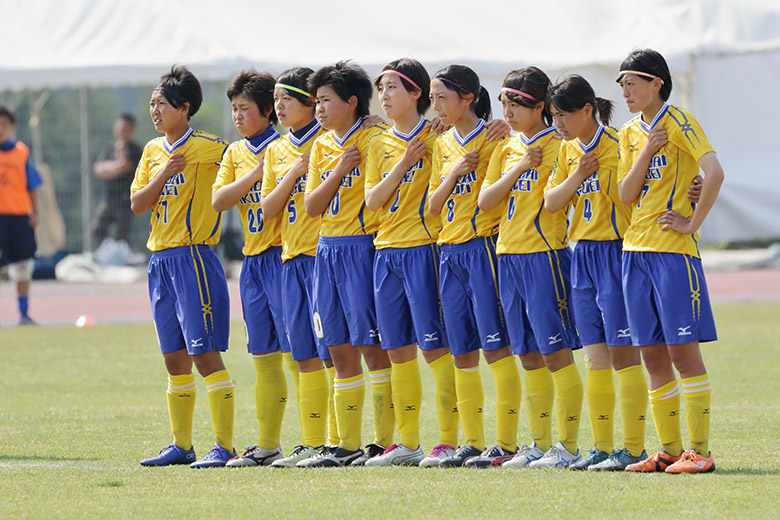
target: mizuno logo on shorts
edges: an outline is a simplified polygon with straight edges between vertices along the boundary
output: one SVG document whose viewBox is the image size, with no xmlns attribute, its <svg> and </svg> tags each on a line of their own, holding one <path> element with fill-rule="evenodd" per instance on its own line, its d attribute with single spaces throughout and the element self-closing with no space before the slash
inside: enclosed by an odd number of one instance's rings
<svg viewBox="0 0 780 520">
<path fill-rule="evenodd" d="M 191 342 L 191 347 L 194 348 L 199 348 L 203 346 L 202 339 L 203 338 L 198 338 L 196 339 L 192 339 Z"/>
<path fill-rule="evenodd" d="M 550 345 L 558 343 L 562 341 L 561 335 L 560 333 L 553 336 L 549 337 L 549 343 Z"/>
<path fill-rule="evenodd" d="M 679 327 L 678 330 L 678 336 L 690 335 L 692 334 L 690 330 L 691 326 L 686 326 L 688 327 Z"/>
<path fill-rule="evenodd" d="M 438 335 L 437 331 L 432 333 L 425 333 L 425 342 L 436 341 L 438 340 Z"/>
<path fill-rule="evenodd" d="M 487 335 L 487 338 L 486 343 L 497 342 L 501 341 L 501 334 L 502 333 L 498 332 L 496 333 Z"/>
<path fill-rule="evenodd" d="M 618 336 L 616 337 L 630 337 L 630 328 L 625 328 L 627 329 L 618 329 Z"/>
</svg>

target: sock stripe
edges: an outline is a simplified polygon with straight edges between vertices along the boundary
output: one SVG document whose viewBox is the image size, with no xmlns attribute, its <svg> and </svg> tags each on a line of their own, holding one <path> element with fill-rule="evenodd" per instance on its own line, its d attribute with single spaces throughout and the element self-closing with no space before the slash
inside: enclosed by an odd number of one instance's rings
<svg viewBox="0 0 780 520">
<path fill-rule="evenodd" d="M 707 380 L 699 382 L 688 383 L 682 382 L 682 388 L 684 393 L 689 393 L 703 391 L 707 390 L 711 390 L 711 382 L 709 378 Z"/>
<path fill-rule="evenodd" d="M 344 390 L 358 388 L 365 386 L 365 378 L 361 376 L 358 380 L 354 381 L 334 380 L 334 390 Z"/>
<path fill-rule="evenodd" d="M 272 351 L 272 352 L 260 354 L 252 354 L 250 355 L 254 358 L 259 358 L 271 356 L 276 355 L 280 352 L 278 351 Z"/>
<path fill-rule="evenodd" d="M 183 392 L 190 391 L 196 389 L 196 384 L 194 380 L 191 383 L 182 385 L 174 385 L 170 383 L 168 385 L 167 391 L 172 393 L 179 392 Z"/>
<path fill-rule="evenodd" d="M 679 384 L 675 384 L 673 387 L 663 394 L 654 398 L 652 397 L 653 391 L 650 392 L 651 400 L 660 401 L 667 400 L 677 396 L 680 394 L 680 389 Z"/>
<path fill-rule="evenodd" d="M 232 379 L 226 381 L 222 381 L 214 383 L 207 385 L 207 392 L 210 393 L 219 390 L 223 389 L 234 388 L 233 384 Z"/>
<path fill-rule="evenodd" d="M 386 382 L 391 382 L 391 369 L 386 369 L 384 370 L 380 370 L 374 371 L 369 373 L 371 384 L 374 384 Z"/>
<path fill-rule="evenodd" d="M 460 368 L 456 367 L 456 369 L 462 372 L 470 373 L 479 372 L 479 366 L 475 367 L 465 368 Z"/>
</svg>

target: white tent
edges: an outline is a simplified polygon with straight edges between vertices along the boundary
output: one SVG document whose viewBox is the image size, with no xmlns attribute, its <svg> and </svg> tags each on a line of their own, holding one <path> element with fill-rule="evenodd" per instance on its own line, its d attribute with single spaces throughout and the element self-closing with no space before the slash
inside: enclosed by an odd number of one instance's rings
<svg viewBox="0 0 780 520">
<path fill-rule="evenodd" d="M 386 61 L 405 56 L 417 58 L 433 71 L 453 61 L 472 65 L 488 89 L 495 94 L 506 71 L 533 63 L 545 69 L 553 81 L 567 73 L 580 73 L 590 80 L 599 95 L 616 100 L 618 108 L 613 122 L 617 127 L 629 118 L 614 80 L 620 61 L 634 47 L 653 47 L 667 57 L 676 83 L 671 101 L 691 109 L 703 126 L 727 173 L 718 203 L 702 230 L 702 239 L 712 242 L 780 237 L 780 188 L 775 181 L 778 168 L 768 160 L 774 120 L 780 113 L 773 101 L 780 75 L 780 3 L 773 0 L 551 0 L 535 3 L 490 0 L 435 2 L 412 0 L 374 3 L 345 0 L 282 2 L 226 0 L 211 2 L 204 0 L 129 0 L 124 2 L 100 0 L 0 0 L 4 23 L 0 36 L 0 91 L 65 87 L 113 86 L 152 83 L 173 63 L 187 64 L 202 79 L 224 80 L 247 65 L 277 73 L 292 65 L 316 66 L 351 57 L 374 75 Z"/>
</svg>

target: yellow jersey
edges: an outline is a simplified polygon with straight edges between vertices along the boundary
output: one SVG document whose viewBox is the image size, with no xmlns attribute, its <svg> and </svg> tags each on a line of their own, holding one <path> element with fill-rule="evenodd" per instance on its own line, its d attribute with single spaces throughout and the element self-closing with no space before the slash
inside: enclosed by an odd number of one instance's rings
<svg viewBox="0 0 780 520">
<path fill-rule="evenodd" d="M 630 225 L 626 231 L 623 246 L 624 250 L 678 253 L 698 257 L 698 234 L 683 235 L 673 230 L 662 231 L 656 221 L 665 211 L 672 210 L 687 218 L 693 215 L 694 206 L 687 197 L 687 190 L 699 171 L 698 161 L 704 154 L 714 151 L 699 124 L 689 112 L 673 105 L 665 104 L 648 126 L 639 115 L 627 122 L 620 130 L 618 182 L 623 180 L 646 142 L 649 132 L 657 125 L 662 125 L 666 131 L 668 142 L 652 157 L 640 195 L 633 204 Z"/>
<path fill-rule="evenodd" d="M 563 142 L 560 146 L 557 161 L 545 192 L 565 181 L 576 169 L 582 156 L 587 153 L 594 153 L 598 163 L 598 170 L 582 182 L 572 198 L 573 211 L 569 233 L 569 239 L 576 242 L 581 240 L 602 241 L 622 239 L 630 221 L 631 209 L 620 201 L 617 188 L 618 150 L 619 135 L 617 129 L 600 125 L 595 135 L 590 143 L 584 144 L 579 139 Z"/>
<path fill-rule="evenodd" d="M 478 150 L 478 164 L 475 170 L 459 177 L 442 210 L 440 218 L 442 224 L 438 244 L 455 244 L 464 243 L 474 238 L 490 236 L 497 232 L 502 211 L 501 205 L 488 212 L 481 212 L 478 206 L 478 194 L 486 173 L 493 151 L 507 139 L 489 141 L 485 138 L 486 128 L 484 120 L 480 120 L 476 127 L 468 135 L 461 137 L 454 128 L 437 138 L 434 147 L 432 162 L 432 170 L 429 187 L 429 198 L 441 184 L 449 172 L 463 156 L 474 150 Z"/>
<path fill-rule="evenodd" d="M 316 139 L 311 150 L 308 176 L 306 184 L 306 194 L 312 193 L 335 168 L 343 152 L 354 144 L 360 153 L 361 162 L 342 178 L 339 188 L 323 214 L 320 232 L 321 236 L 345 236 L 374 234 L 378 226 L 378 219 L 375 213 L 365 207 L 364 191 L 368 144 L 369 139 L 387 129 L 387 125 L 376 125 L 369 128 L 360 128 L 364 120 L 358 119 L 354 126 L 340 140 L 332 130 Z"/>
<path fill-rule="evenodd" d="M 306 213 L 304 207 L 304 197 L 308 174 L 303 174 L 296 182 L 289 196 L 285 211 L 281 213 L 282 262 L 302 254 L 311 256 L 315 256 L 321 222 L 321 217 L 310 218 Z M 311 129 L 298 139 L 290 132 L 282 138 L 272 143 L 266 151 L 262 192 L 262 196 L 266 197 L 274 190 L 301 155 L 309 152 L 316 139 L 325 133 L 319 123 L 315 121 Z"/>
<path fill-rule="evenodd" d="M 489 187 L 496 182 L 521 160 L 528 149 L 539 146 L 541 150 L 541 163 L 536 167 L 522 172 L 509 193 L 507 203 L 500 205 L 501 215 L 498 240 L 495 248 L 497 254 L 525 254 L 567 248 L 567 216 L 564 210 L 551 214 L 544 209 L 544 191 L 558 155 L 560 140 L 555 137 L 557 130 L 553 127 L 548 127 L 530 138 L 521 133 L 516 134 L 495 150 L 489 164 L 482 189 Z"/>
<path fill-rule="evenodd" d="M 259 254 L 271 247 L 281 245 L 281 214 L 271 219 L 265 219 L 262 211 L 260 202 L 263 179 L 256 182 L 246 194 L 242 196 L 237 204 L 244 232 L 244 244 L 242 252 L 246 257 Z M 280 134 L 271 126 L 267 131 L 251 139 L 242 139 L 231 144 L 226 151 L 215 182 L 212 187 L 213 192 L 242 178 L 265 156 L 268 145 L 279 138 Z"/>
<path fill-rule="evenodd" d="M 400 132 L 394 127 L 372 138 L 369 143 L 365 189 L 371 189 L 387 176 L 403 155 L 410 140 L 417 136 L 425 143 L 427 150 L 424 156 L 404 174 L 393 197 L 377 212 L 380 221 L 375 242 L 376 249 L 391 247 L 413 247 L 436 242 L 442 221 L 430 214 L 427 203 L 428 189 L 431 173 L 431 156 L 436 136 L 431 130 L 429 122 L 422 117 L 419 122 L 411 132 L 407 134 Z"/>
<path fill-rule="evenodd" d="M 181 153 L 185 160 L 185 167 L 167 180 L 152 210 L 150 235 L 146 246 L 152 251 L 197 244 L 214 245 L 220 240 L 221 213 L 214 211 L 211 205 L 211 187 L 214 182 L 227 143 L 219 137 L 190 128 L 181 138 L 170 146 L 163 135 L 150 141 L 145 146 L 131 186 L 131 195 L 144 187 L 161 171 L 172 154 Z"/>
</svg>

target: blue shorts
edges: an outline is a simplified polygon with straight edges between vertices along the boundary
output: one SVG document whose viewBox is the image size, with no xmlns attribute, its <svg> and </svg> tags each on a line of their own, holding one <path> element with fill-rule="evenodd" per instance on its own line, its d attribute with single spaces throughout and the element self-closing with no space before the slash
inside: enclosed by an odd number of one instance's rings
<svg viewBox="0 0 780 520">
<path fill-rule="evenodd" d="M 218 258 L 207 245 L 193 245 L 172 248 L 153 252 L 148 269 L 148 284 L 152 313 L 162 353 L 172 353 L 186 348 L 190 356 L 215 351 L 224 351 L 228 349 L 230 302 L 225 274 Z"/>
<path fill-rule="evenodd" d="M 34 258 L 36 247 L 34 229 L 29 225 L 29 215 L 0 215 L 0 266 L 4 266 L 10 264 Z"/>
<path fill-rule="evenodd" d="M 285 330 L 282 308 L 281 273 L 282 268 L 281 255 L 281 247 L 271 247 L 259 254 L 244 257 L 240 277 L 240 290 L 242 309 L 247 339 L 247 351 L 252 354 L 265 354 L 276 351 L 289 352 L 290 347 Z"/>
<path fill-rule="evenodd" d="M 461 244 L 441 244 L 440 279 L 440 291 L 445 325 L 451 353 L 455 355 L 467 353 L 482 348 L 486 350 L 494 350 L 502 348 L 509 344 L 498 288 L 496 255 L 494 237 L 480 237 Z"/>
<path fill-rule="evenodd" d="M 565 348 L 577 349 L 581 347 L 569 308 L 569 300 L 571 292 L 570 279 L 571 253 L 568 248 L 558 250 L 524 254 L 502 254 L 499 258 L 499 282 L 501 290 L 501 298 L 507 318 L 509 336 L 513 351 L 518 356 L 538 351 L 542 354 L 551 354 Z"/>
<path fill-rule="evenodd" d="M 625 307 L 622 286 L 622 240 L 611 241 L 581 241 L 576 245 L 572 257 L 571 281 L 572 287 L 572 309 L 581 343 L 585 345 L 605 343 L 610 346 L 623 346 L 632 344 Z"/>
<path fill-rule="evenodd" d="M 355 345 L 371 345 L 380 343 L 374 303 L 372 270 L 374 257 L 373 235 L 355 235 L 354 236 L 320 237 L 316 252 L 313 283 L 314 305 L 314 323 L 316 336 L 328 347 L 348 343 Z"/>
<path fill-rule="evenodd" d="M 422 349 L 428 350 L 447 346 L 438 287 L 439 252 L 436 243 L 407 248 L 384 248 L 376 251 L 373 270 L 374 280 L 374 294 L 382 349 L 393 349 L 416 343 Z"/>
<path fill-rule="evenodd" d="M 673 253 L 623 251 L 622 260 L 622 282 L 632 342 L 636 347 L 664 343 L 668 345 L 687 343 L 713 341 L 717 339 L 713 315 L 700 259 L 686 255 Z"/>
<path fill-rule="evenodd" d="M 281 300 L 285 326 L 290 344 L 293 359 L 297 361 L 315 358 L 330 359 L 330 354 L 327 346 L 316 340 L 314 333 L 313 308 L 312 275 L 314 268 L 315 261 L 314 257 L 306 255 L 299 255 L 282 263 L 282 293 Z"/>
</svg>

